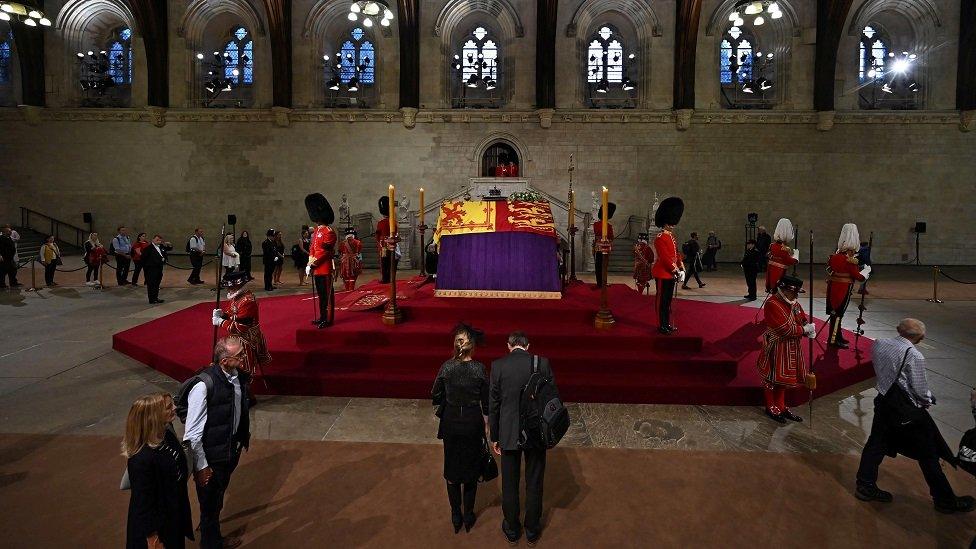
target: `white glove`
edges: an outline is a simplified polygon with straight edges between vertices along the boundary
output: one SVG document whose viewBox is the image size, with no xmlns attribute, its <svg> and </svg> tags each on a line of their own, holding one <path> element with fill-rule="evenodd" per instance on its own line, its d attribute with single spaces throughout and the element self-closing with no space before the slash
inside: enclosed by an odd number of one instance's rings
<svg viewBox="0 0 976 549">
<path fill-rule="evenodd" d="M 868 278 L 872 270 L 871 266 L 870 265 L 866 265 L 860 272 L 861 276 L 862 276 L 866 279 Z"/>
<path fill-rule="evenodd" d="M 797 261 L 799 261 L 799 253 L 798 249 L 794 249 L 792 253 L 792 258 Z"/>
<path fill-rule="evenodd" d="M 280 257 L 276 257 L 275 260 L 275 262 L 277 262 L 281 261 L 282 258 Z"/>
<path fill-rule="evenodd" d="M 306 276 L 310 276 L 311 272 L 311 266 L 306 265 L 305 272 Z"/>
<path fill-rule="evenodd" d="M 686 275 L 684 270 L 680 270 L 678 273 L 678 282 L 682 282 L 683 283 L 685 281 Z"/>
<path fill-rule="evenodd" d="M 212 324 L 215 326 L 220 326 L 223 321 L 222 313 L 221 309 L 214 309 L 212 313 Z"/>
<path fill-rule="evenodd" d="M 813 339 L 816 335 L 816 328 L 813 322 L 809 322 L 803 326 L 803 331 L 805 336 Z"/>
</svg>

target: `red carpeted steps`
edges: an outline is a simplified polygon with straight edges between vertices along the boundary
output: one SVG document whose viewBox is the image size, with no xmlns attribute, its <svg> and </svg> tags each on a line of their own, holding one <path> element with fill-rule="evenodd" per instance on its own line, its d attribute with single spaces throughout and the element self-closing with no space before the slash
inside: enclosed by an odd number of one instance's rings
<svg viewBox="0 0 976 549">
<path fill-rule="evenodd" d="M 596 330 L 591 323 L 599 302 L 599 293 L 584 285 L 571 286 L 562 300 L 515 300 L 436 298 L 430 285 L 411 288 L 411 295 L 401 302 L 407 320 L 399 326 L 383 326 L 378 311 L 338 311 L 335 326 L 320 330 L 310 326 L 311 306 L 307 296 L 260 297 L 261 321 L 274 360 L 265 372 L 266 384 L 259 382 L 254 387 L 260 393 L 372 397 L 427 398 L 440 364 L 450 356 L 452 327 L 463 320 L 485 331 L 485 346 L 478 348 L 476 358 L 487 365 L 506 352 L 505 343 L 509 331 L 524 330 L 532 342 L 531 351 L 550 357 L 562 396 L 568 401 L 601 402 L 725 404 L 759 404 L 762 391 L 755 367 L 763 327 L 754 323 L 757 310 L 738 306 L 679 300 L 675 302 L 675 319 L 682 331 L 670 336 L 657 335 L 652 297 L 640 295 L 623 285 L 609 288 L 610 304 L 618 323 L 609 330 Z M 183 380 L 208 361 L 210 340 L 209 322 L 211 305 L 203 303 L 114 335 L 114 348 L 172 377 Z M 873 374 L 868 355 L 858 360 L 850 351 L 824 354 L 817 362 L 819 395 L 868 378 Z M 803 401 L 807 392 L 798 389 L 790 393 L 791 403 Z M 368 291 L 384 291 L 382 286 L 372 282 L 364 287 Z"/>
</svg>

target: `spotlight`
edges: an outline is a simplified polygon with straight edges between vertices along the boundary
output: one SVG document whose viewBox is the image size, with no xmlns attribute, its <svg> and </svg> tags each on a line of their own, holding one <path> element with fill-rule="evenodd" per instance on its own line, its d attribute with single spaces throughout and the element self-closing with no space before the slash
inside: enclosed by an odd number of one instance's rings
<svg viewBox="0 0 976 549">
<path fill-rule="evenodd" d="M 885 83 L 881 88 L 884 93 L 888 93 L 889 94 L 893 93 L 893 91 L 889 83 Z"/>
<path fill-rule="evenodd" d="M 622 90 L 627 91 L 633 90 L 635 86 L 634 85 L 632 81 L 628 78 L 623 79 Z"/>
<path fill-rule="evenodd" d="M 632 59 L 631 60 L 635 58 L 635 54 L 632 53 L 628 55 L 628 59 Z"/>
<path fill-rule="evenodd" d="M 871 69 L 867 72 L 867 76 L 870 78 L 874 78 L 877 74 L 878 73 L 874 70 L 876 69 Z"/>
<path fill-rule="evenodd" d="M 897 59 L 892 65 L 892 71 L 899 74 L 904 74 L 908 70 L 910 63 L 907 59 Z"/>
<path fill-rule="evenodd" d="M 489 80 L 485 83 L 486 87 L 486 90 L 492 90 L 496 88 L 497 84 L 495 80 Z"/>
<path fill-rule="evenodd" d="M 197 53 L 196 56 L 196 57 L 198 60 L 202 60 L 204 57 L 205 56 L 201 53 Z"/>
<path fill-rule="evenodd" d="M 2 3 L 4 4 L 0 4 L 0 9 L 4 12 L 12 13 L 14 11 L 13 7 L 10 4 L 6 3 Z"/>
<path fill-rule="evenodd" d="M 774 20 L 782 18 L 783 15 L 781 11 L 776 11 L 771 13 L 771 19 L 775 19 Z"/>
<path fill-rule="evenodd" d="M 740 18 L 740 15 L 738 11 L 734 11 L 728 16 L 728 21 L 733 22 Z"/>
<path fill-rule="evenodd" d="M 596 88 L 596 92 L 606 94 L 609 90 L 609 83 L 607 79 L 603 78 L 598 84 Z"/>
<path fill-rule="evenodd" d="M 338 91 L 340 87 L 338 79 L 334 78 L 331 78 L 327 83 L 327 88 L 330 90 L 334 91 Z"/>
<path fill-rule="evenodd" d="M 759 26 L 763 25 L 765 21 L 763 17 L 762 16 L 758 16 L 754 19 L 753 23 L 755 26 Z"/>
<path fill-rule="evenodd" d="M 466 83 L 467 87 L 474 88 L 478 87 L 478 79 L 476 75 L 472 73 L 468 79 Z"/>
<path fill-rule="evenodd" d="M 382 17 L 386 20 L 391 20 L 395 17 L 390 9 L 385 9 L 384 12 L 384 17 Z"/>
<path fill-rule="evenodd" d="M 7 12 L 3 11 L 4 12 L 0 12 L 0 20 L 5 21 L 10 21 L 11 19 L 10 15 Z"/>
<path fill-rule="evenodd" d="M 765 91 L 772 88 L 772 82 L 765 78 L 760 78 L 757 82 L 761 91 Z"/>
<path fill-rule="evenodd" d="M 323 56 L 323 60 L 326 61 L 328 61 L 330 57 L 329 56 L 328 54 L 324 54 Z"/>
<path fill-rule="evenodd" d="M 461 64 L 455 64 L 454 67 L 456 70 L 460 70 L 462 68 Z"/>
<path fill-rule="evenodd" d="M 742 92 L 750 94 L 754 93 L 753 89 L 752 88 L 752 84 L 748 82 L 747 82 L 743 84 L 742 88 Z"/>
<path fill-rule="evenodd" d="M 78 58 L 82 59 L 84 58 L 84 54 L 80 52 L 76 53 L 76 54 Z"/>
<path fill-rule="evenodd" d="M 94 52 L 90 50 L 87 53 L 87 55 L 91 56 L 94 55 Z"/>
<path fill-rule="evenodd" d="M 908 55 L 908 58 L 911 60 L 915 60 L 917 57 L 917 55 L 913 53 L 913 54 Z"/>
<path fill-rule="evenodd" d="M 36 10 L 31 10 L 28 14 L 29 18 L 39 19 L 42 17 L 41 13 Z"/>
<path fill-rule="evenodd" d="M 387 19 L 385 18 L 380 21 L 380 25 L 384 27 L 389 27 L 390 25 L 390 19 Z"/>
<path fill-rule="evenodd" d="M 460 58 L 461 57 L 457 54 L 455 54 L 454 57 L 455 60 L 459 60 Z"/>
<path fill-rule="evenodd" d="M 359 81 L 358 77 L 353 77 L 349 80 L 348 87 L 348 91 L 351 92 L 357 92 L 359 88 Z"/>
<path fill-rule="evenodd" d="M 748 15 L 754 15 L 762 12 L 763 8 L 762 3 L 758 1 L 754 1 L 745 8 L 744 13 Z"/>
<path fill-rule="evenodd" d="M 240 71 L 236 68 L 231 71 L 232 75 L 236 77 L 240 75 Z"/>
<path fill-rule="evenodd" d="M 348 20 L 354 22 L 358 20 L 358 15 L 354 12 L 350 12 L 347 16 Z"/>
<path fill-rule="evenodd" d="M 734 24 L 734 26 L 740 27 L 745 24 L 743 23 L 746 21 L 740 17 L 735 20 L 733 24 Z"/>
<path fill-rule="evenodd" d="M 35 27 L 37 26 L 37 23 L 32 19 L 29 18 L 23 21 L 26 26 Z"/>
<path fill-rule="evenodd" d="M 367 28 L 371 28 L 373 25 L 372 19 L 366 18 L 364 18 L 363 22 L 363 26 Z"/>
<path fill-rule="evenodd" d="M 360 7 L 357 3 L 353 3 L 350 7 L 350 12 L 353 13 L 357 13 L 357 14 L 361 12 L 361 8 Z"/>
</svg>

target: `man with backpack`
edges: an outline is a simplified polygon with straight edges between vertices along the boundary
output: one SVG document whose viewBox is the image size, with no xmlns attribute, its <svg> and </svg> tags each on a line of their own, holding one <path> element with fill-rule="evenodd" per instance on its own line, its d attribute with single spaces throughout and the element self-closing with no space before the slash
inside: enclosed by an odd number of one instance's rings
<svg viewBox="0 0 976 549">
<path fill-rule="evenodd" d="M 524 525 L 529 546 L 533 547 L 541 535 L 541 524 L 543 487 L 547 449 L 555 445 L 568 427 L 569 421 L 565 408 L 559 400 L 548 359 L 530 354 L 528 337 L 517 330 L 509 335 L 507 344 L 510 354 L 493 362 L 491 367 L 489 399 L 489 416 L 490 438 L 493 451 L 501 457 L 503 523 L 502 530 L 510 545 L 514 546 L 521 536 L 519 489 L 521 458 L 525 456 L 526 486 L 526 509 Z"/>
<path fill-rule="evenodd" d="M 185 250 L 188 254 L 192 268 L 190 275 L 186 281 L 192 285 L 204 284 L 200 277 L 204 257 L 206 249 L 203 230 L 197 226 L 194 232 L 188 239 L 186 243 Z"/>
<path fill-rule="evenodd" d="M 193 469 L 200 509 L 201 547 L 207 549 L 238 547 L 242 540 L 222 536 L 219 522 L 224 496 L 243 449 L 248 448 L 250 434 L 249 429 L 248 398 L 250 376 L 240 368 L 244 359 L 245 349 L 241 339 L 234 335 L 219 339 L 214 349 L 214 364 L 183 383 L 177 398 L 177 414 L 185 425 L 184 446 L 188 445 L 194 464 Z"/>
</svg>

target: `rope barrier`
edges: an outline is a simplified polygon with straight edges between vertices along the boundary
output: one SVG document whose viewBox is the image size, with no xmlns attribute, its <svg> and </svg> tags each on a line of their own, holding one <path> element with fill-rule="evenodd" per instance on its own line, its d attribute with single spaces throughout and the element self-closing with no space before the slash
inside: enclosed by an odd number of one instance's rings
<svg viewBox="0 0 976 549">
<path fill-rule="evenodd" d="M 972 281 L 968 282 L 957 279 L 951 276 L 944 271 L 936 267 L 939 273 L 950 280 L 961 284 L 970 285 L 976 284 L 976 281 Z"/>
</svg>

